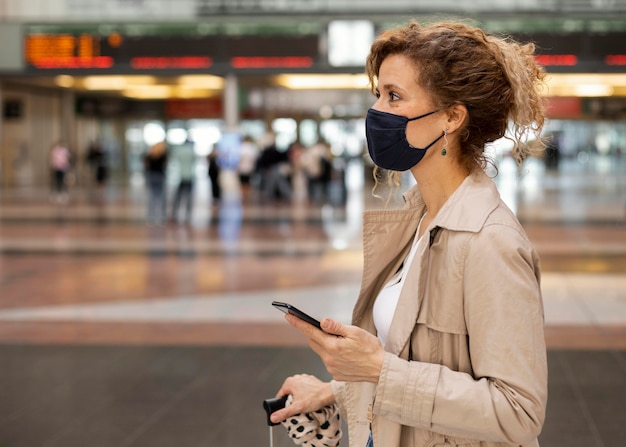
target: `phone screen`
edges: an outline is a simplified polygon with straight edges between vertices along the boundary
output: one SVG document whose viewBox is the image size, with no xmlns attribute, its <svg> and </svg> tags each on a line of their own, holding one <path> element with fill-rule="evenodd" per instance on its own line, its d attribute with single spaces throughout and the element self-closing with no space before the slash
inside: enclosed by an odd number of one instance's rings
<svg viewBox="0 0 626 447">
<path fill-rule="evenodd" d="M 272 305 L 283 312 L 291 314 L 311 324 L 320 329 L 321 329 L 321 325 L 319 321 L 290 304 L 276 301 L 272 301 Z"/>
</svg>

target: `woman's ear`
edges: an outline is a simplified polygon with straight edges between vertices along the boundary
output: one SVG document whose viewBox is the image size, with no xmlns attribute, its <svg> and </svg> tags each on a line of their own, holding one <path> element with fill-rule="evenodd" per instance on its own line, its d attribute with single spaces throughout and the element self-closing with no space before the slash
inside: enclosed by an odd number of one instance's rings
<svg viewBox="0 0 626 447">
<path fill-rule="evenodd" d="M 451 133 L 462 127 L 468 117 L 468 111 L 465 105 L 461 104 L 455 104 L 446 110 L 447 117 L 447 121 L 446 126 L 448 128 L 448 132 Z"/>
</svg>

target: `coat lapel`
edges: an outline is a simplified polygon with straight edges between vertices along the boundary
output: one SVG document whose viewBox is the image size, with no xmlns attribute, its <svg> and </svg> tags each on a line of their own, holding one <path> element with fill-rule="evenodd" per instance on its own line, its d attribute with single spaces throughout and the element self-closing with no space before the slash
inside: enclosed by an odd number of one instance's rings
<svg viewBox="0 0 626 447">
<path fill-rule="evenodd" d="M 414 330 L 424 295 L 426 276 L 427 269 L 419 267 L 428 264 L 429 249 L 428 244 L 430 233 L 426 232 L 418 243 L 418 249 L 405 279 L 392 322 L 391 328 L 385 348 L 385 350 L 397 355 L 402 358 L 408 359 L 409 340 Z"/>
</svg>

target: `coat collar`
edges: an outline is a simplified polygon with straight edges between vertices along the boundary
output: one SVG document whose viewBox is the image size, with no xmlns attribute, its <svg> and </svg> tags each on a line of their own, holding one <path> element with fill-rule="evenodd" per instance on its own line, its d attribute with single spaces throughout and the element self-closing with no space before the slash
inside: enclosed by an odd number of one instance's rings
<svg viewBox="0 0 626 447">
<path fill-rule="evenodd" d="M 480 231 L 491 212 L 497 207 L 500 201 L 500 196 L 494 182 L 481 170 L 477 170 L 465 178 L 461 184 L 443 205 L 431 223 L 428 230 L 439 227 L 455 231 L 463 231 L 476 232 Z M 414 185 L 403 195 L 407 208 L 424 207 L 424 202 L 418 185 Z"/>
<path fill-rule="evenodd" d="M 449 198 L 437 214 L 427 230 L 432 238 L 441 227 L 453 231 L 479 232 L 484 225 L 488 217 L 500 202 L 500 196 L 494 183 L 482 170 L 469 175 Z M 408 275 L 398 303 L 385 349 L 404 358 L 409 358 L 409 341 L 416 319 L 422 305 L 420 297 L 424 297 L 427 271 L 423 266 L 427 263 L 428 247 L 424 252 L 416 254 L 423 257 L 417 263 L 423 267 L 416 271 L 417 275 Z M 424 207 L 423 199 L 417 187 L 413 187 L 404 194 L 408 209 Z M 408 293 L 406 289 L 413 291 Z"/>
<path fill-rule="evenodd" d="M 418 222 L 426 207 L 418 187 L 415 185 L 404 193 L 405 207 L 401 209 L 390 210 L 386 209 L 366 211 L 363 216 L 364 247 L 364 263 L 360 296 L 353 311 L 353 323 L 374 332 L 371 306 L 379 289 L 405 258 L 416 232 Z M 500 197 L 494 182 L 483 172 L 479 171 L 468 176 L 446 202 L 426 230 L 432 239 L 441 228 L 457 231 L 479 232 L 490 214 L 499 205 Z M 404 334 L 399 337 L 393 337 L 397 343 L 392 352 L 398 354 L 409 334 Z M 418 307 L 404 309 L 403 313 L 410 318 L 415 318 L 420 304 L 416 302 L 409 305 Z"/>
</svg>

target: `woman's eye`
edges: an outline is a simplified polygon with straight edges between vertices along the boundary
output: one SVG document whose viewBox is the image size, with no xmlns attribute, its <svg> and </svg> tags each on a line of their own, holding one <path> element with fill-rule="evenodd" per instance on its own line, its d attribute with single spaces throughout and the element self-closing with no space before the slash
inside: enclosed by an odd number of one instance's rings
<svg viewBox="0 0 626 447">
<path fill-rule="evenodd" d="M 395 101 L 399 99 L 400 99 L 399 95 L 393 92 L 389 92 L 385 94 L 387 95 L 389 101 Z M 380 91 L 378 90 L 377 89 L 374 93 L 374 96 L 378 99 L 382 98 L 380 97 L 382 96 Z"/>
</svg>

